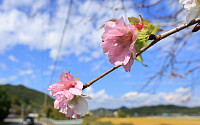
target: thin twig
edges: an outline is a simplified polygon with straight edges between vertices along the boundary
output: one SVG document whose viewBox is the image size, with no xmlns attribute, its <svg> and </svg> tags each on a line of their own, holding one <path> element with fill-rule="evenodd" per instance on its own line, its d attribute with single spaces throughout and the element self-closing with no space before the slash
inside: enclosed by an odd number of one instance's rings
<svg viewBox="0 0 200 125">
<path fill-rule="evenodd" d="M 113 71 L 121 66 L 122 65 L 119 65 L 115 66 L 102 74 L 96 78 L 85 84 L 84 83 L 83 90 L 88 87 L 92 85 L 92 84 L 106 75 Z"/>
<path fill-rule="evenodd" d="M 171 35 L 184 29 L 190 26 L 200 22 L 200 18 L 197 18 L 195 19 L 188 24 L 184 24 L 168 31 L 164 33 L 156 35 L 154 40 L 146 46 L 141 49 L 139 53 L 136 54 L 136 58 L 138 56 L 152 46 L 161 40 Z M 120 67 L 122 65 L 117 65 L 119 66 L 115 66 L 102 74 L 96 78 L 85 84 L 84 83 L 83 90 L 88 87 L 92 85 L 92 84 L 100 79 L 111 72 Z"/>
</svg>

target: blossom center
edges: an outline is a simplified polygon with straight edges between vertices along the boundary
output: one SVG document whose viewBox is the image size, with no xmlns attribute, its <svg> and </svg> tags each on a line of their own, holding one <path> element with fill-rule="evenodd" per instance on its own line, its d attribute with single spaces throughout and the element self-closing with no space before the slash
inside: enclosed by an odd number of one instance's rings
<svg viewBox="0 0 200 125">
<path fill-rule="evenodd" d="M 128 34 L 126 34 L 122 37 L 121 37 L 120 41 L 119 41 L 121 45 L 125 47 L 126 46 L 131 44 L 132 42 L 132 34 L 129 30 L 127 33 Z"/>
</svg>

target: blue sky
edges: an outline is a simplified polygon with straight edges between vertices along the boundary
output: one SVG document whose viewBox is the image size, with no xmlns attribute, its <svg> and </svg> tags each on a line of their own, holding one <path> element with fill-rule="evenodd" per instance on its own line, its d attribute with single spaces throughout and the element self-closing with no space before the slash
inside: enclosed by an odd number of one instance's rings
<svg viewBox="0 0 200 125">
<path fill-rule="evenodd" d="M 125 0 L 124 5 L 128 7 L 126 14 L 120 9 L 115 8 L 123 8 L 120 0 L 113 1 L 111 0 L 104 1 L 100 0 L 73 0 L 71 14 L 60 52 L 58 50 L 62 32 L 69 5 L 69 0 L 50 1 L 44 0 L 21 0 L 20 2 L 16 0 L 2 0 L 0 3 L 0 59 L 0 84 L 9 83 L 13 85 L 22 84 L 30 88 L 45 92 L 49 86 L 59 80 L 59 76 L 62 70 L 70 71 L 74 77 L 79 77 L 80 81 L 86 83 L 98 76 L 102 73 L 113 67 L 109 62 L 106 55 L 102 51 L 100 47 L 101 40 L 101 36 L 103 29 L 97 30 L 108 20 L 114 18 L 118 19 L 122 16 L 127 17 L 133 16 L 138 17 L 140 13 L 144 18 L 149 19 L 156 24 L 165 24 L 172 20 L 163 20 L 153 17 L 147 13 L 148 9 L 140 9 L 132 6 L 134 1 L 129 0 Z M 143 54 L 144 62 L 149 67 L 144 67 L 136 61 L 128 73 L 121 67 L 95 83 L 83 92 L 90 95 L 94 98 L 89 103 L 91 109 L 102 107 L 109 108 L 114 108 L 122 106 L 135 107 L 144 105 L 173 104 L 189 106 L 200 106 L 199 72 L 199 70 L 183 79 L 177 78 L 170 78 L 166 77 L 173 71 L 171 69 L 167 70 L 161 80 L 159 78 L 155 80 L 143 91 L 138 93 L 150 76 L 157 72 L 165 62 L 166 51 L 170 51 L 173 41 L 173 36 L 163 40 L 148 50 Z M 191 36 L 187 36 L 182 39 L 190 41 L 177 57 L 176 60 L 191 60 L 198 59 L 199 49 L 199 33 L 195 33 Z M 159 5 L 150 10 L 160 16 L 164 16 L 169 15 L 182 7 L 177 0 L 169 7 L 167 6 L 163 9 L 159 9 L 169 3 L 163 2 Z M 184 69 L 184 65 L 176 65 L 176 72 L 180 73 L 184 73 L 193 67 L 198 66 L 199 62 L 197 62 Z M 182 100 L 191 96 L 191 92 L 190 87 L 186 88 L 184 87 L 193 82 L 195 83 L 195 90 L 190 102 L 183 104 Z M 185 21 L 186 12 L 184 11 L 177 17 L 181 22 Z M 53 65 L 59 52 L 59 58 L 56 67 Z M 180 36 L 190 30 L 185 30 L 175 35 Z M 50 80 L 53 69 L 56 68 L 52 81 Z M 153 3 L 157 0 L 149 0 L 148 3 Z M 166 27 L 167 30 L 173 27 Z"/>
</svg>

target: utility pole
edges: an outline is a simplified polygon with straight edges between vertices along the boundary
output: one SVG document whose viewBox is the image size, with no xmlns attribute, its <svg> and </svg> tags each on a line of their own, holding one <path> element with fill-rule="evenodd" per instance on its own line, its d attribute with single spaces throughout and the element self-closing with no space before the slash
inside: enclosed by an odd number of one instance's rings
<svg viewBox="0 0 200 125">
<path fill-rule="evenodd" d="M 24 118 L 24 104 L 22 102 L 21 109 L 21 117 Z"/>
<path fill-rule="evenodd" d="M 44 93 L 44 106 L 48 105 L 47 104 L 47 93 Z"/>
</svg>

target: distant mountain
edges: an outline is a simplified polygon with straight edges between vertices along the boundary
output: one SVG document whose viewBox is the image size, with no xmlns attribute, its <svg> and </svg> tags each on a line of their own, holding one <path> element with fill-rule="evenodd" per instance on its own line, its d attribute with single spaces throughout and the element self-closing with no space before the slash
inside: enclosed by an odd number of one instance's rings
<svg viewBox="0 0 200 125">
<path fill-rule="evenodd" d="M 44 103 L 44 93 L 40 92 L 39 91 L 28 88 L 22 85 L 15 85 L 17 86 L 13 85 L 8 84 L 4 85 L 0 85 L 1 86 L 5 89 L 8 95 L 10 96 L 12 105 L 21 106 L 22 103 L 25 106 L 30 106 L 36 108 L 42 108 L 42 107 Z M 53 99 L 49 96 L 47 96 L 47 103 L 48 105 L 52 105 L 53 103 Z"/>
<path fill-rule="evenodd" d="M 137 108 L 131 108 L 123 107 L 116 109 L 109 109 L 101 108 L 94 110 L 90 111 L 95 115 L 102 116 L 110 116 L 116 111 L 120 110 L 127 116 L 144 116 L 161 115 L 173 115 L 177 114 L 182 115 L 200 115 L 200 107 L 196 107 L 192 108 L 180 106 L 172 105 L 159 105 L 157 106 L 145 106 Z"/>
</svg>

